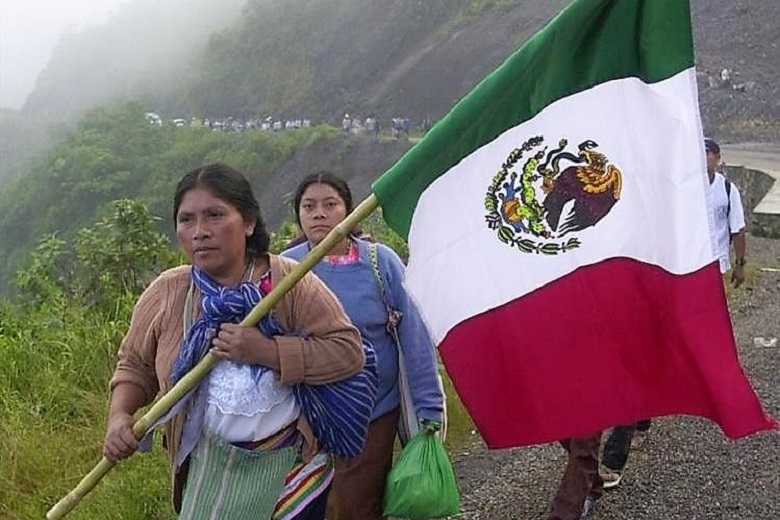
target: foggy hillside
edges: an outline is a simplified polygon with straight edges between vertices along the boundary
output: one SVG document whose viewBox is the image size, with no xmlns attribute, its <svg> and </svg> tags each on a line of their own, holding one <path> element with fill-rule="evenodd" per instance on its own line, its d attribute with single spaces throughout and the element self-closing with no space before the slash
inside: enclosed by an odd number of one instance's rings
<svg viewBox="0 0 780 520">
<path fill-rule="evenodd" d="M 101 30 L 75 35 L 61 44 L 24 108 L 27 113 L 63 112 L 112 97 L 134 97 L 168 117 L 305 117 L 336 122 L 346 111 L 363 116 L 373 113 L 384 119 L 400 115 L 418 120 L 427 115 L 436 119 L 554 15 L 568 0 L 309 0 L 301 3 L 287 0 L 248 0 L 242 16 L 226 30 L 213 35 L 203 49 L 196 42 L 221 22 L 230 20 L 224 1 L 196 0 L 213 11 L 206 20 L 190 0 L 159 2 L 138 0 Z M 780 115 L 780 89 L 777 80 L 780 63 L 780 3 L 775 0 L 692 0 L 692 5 L 703 118 L 708 132 L 738 140 L 777 140 Z M 165 3 L 165 13 L 151 14 L 151 8 Z"/>
<path fill-rule="evenodd" d="M 133 0 L 122 4 L 117 14 L 102 25 L 90 27 L 62 37 L 49 62 L 38 78 L 34 90 L 28 97 L 22 109 L 22 115 L 51 120 L 65 119 L 93 106 L 107 104 L 117 100 L 142 100 L 151 108 L 168 103 L 168 99 L 185 79 L 192 59 L 201 53 L 212 33 L 230 26 L 236 21 L 246 0 Z"/>
</svg>

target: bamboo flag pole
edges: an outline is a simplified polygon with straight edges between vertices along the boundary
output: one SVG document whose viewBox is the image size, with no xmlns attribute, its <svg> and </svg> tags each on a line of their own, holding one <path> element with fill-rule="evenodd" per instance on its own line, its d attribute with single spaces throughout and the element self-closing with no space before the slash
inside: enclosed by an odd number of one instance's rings
<svg viewBox="0 0 780 520">
<path fill-rule="evenodd" d="M 273 289 L 266 297 L 262 299 L 239 324 L 243 326 L 253 326 L 274 307 L 277 302 L 304 276 L 342 239 L 348 236 L 349 232 L 378 207 L 378 199 L 372 193 L 363 201 L 313 249 Z M 202 380 L 219 360 L 209 352 L 205 357 L 141 417 L 133 424 L 133 432 L 137 439 L 143 438 L 154 423 L 162 417 L 184 396 Z M 57 520 L 63 518 L 82 500 L 113 467 L 115 463 L 104 458 L 80 481 L 78 485 L 49 510 L 46 516 L 47 520 Z"/>
</svg>

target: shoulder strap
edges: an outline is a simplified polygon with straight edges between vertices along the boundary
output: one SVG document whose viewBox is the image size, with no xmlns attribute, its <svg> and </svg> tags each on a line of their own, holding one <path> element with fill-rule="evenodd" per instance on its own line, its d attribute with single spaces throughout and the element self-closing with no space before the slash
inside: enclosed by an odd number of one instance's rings
<svg viewBox="0 0 780 520">
<path fill-rule="evenodd" d="M 379 268 L 378 262 L 377 243 L 368 243 L 369 257 L 373 272 L 383 301 L 388 315 L 387 328 L 398 344 L 397 326 L 400 321 L 403 313 L 393 308 L 390 304 L 383 276 Z"/>
<path fill-rule="evenodd" d="M 193 312 L 192 308 L 194 288 L 194 284 L 191 279 L 189 286 L 185 299 L 183 314 L 183 333 L 185 340 L 189 330 L 192 325 L 193 319 Z"/>
<path fill-rule="evenodd" d="M 725 190 L 727 198 L 727 218 L 731 217 L 730 216 L 731 203 L 730 198 L 730 193 L 732 185 L 729 179 L 724 176 L 724 180 Z"/>
<path fill-rule="evenodd" d="M 378 265 L 378 260 L 377 245 L 373 243 L 368 244 L 369 253 L 369 257 L 372 269 L 382 298 L 389 315 L 391 311 L 391 307 L 389 303 L 383 277 Z"/>
</svg>

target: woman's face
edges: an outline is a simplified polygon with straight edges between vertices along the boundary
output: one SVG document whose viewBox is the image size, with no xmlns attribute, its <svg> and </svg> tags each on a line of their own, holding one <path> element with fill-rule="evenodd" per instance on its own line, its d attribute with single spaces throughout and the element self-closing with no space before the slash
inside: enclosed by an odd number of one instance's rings
<svg viewBox="0 0 780 520">
<path fill-rule="evenodd" d="M 178 240 L 193 264 L 202 269 L 213 278 L 223 284 L 232 285 L 240 281 L 245 268 L 246 238 L 252 234 L 254 223 L 245 221 L 236 207 L 214 195 L 206 188 L 194 188 L 184 194 L 176 216 L 176 227 Z"/>
<path fill-rule="evenodd" d="M 302 231 L 308 240 L 315 246 L 320 243 L 329 232 L 338 224 L 345 219 L 347 213 L 344 201 L 336 190 L 328 184 L 320 183 L 313 183 L 306 188 L 301 199 L 299 208 L 299 218 Z"/>
</svg>

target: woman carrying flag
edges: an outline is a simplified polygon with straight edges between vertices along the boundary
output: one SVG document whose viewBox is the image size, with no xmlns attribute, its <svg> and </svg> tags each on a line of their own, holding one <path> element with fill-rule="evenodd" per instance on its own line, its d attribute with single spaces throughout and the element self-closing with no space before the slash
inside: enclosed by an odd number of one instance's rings
<svg viewBox="0 0 780 520">
<path fill-rule="evenodd" d="M 300 383 L 322 384 L 342 380 L 361 371 L 365 359 L 358 333 L 331 292 L 315 276 L 307 275 L 275 306 L 272 317 L 289 335 L 269 337 L 257 327 L 240 327 L 239 322 L 272 287 L 295 266 L 293 262 L 268 253 L 269 238 L 249 183 L 239 172 L 223 164 L 212 164 L 189 172 L 178 182 L 173 207 L 178 241 L 193 264 L 167 270 L 150 284 L 136 304 L 130 326 L 120 348 L 118 365 L 110 383 L 111 397 L 103 455 L 112 462 L 130 456 L 139 446 L 132 429 L 134 412 L 174 385 L 209 351 L 220 360 L 166 426 L 163 443 L 168 451 L 172 469 L 174 509 L 184 518 L 277 519 L 323 519 L 326 498 L 333 472 L 329 456 L 322 449 L 294 394 L 293 385 Z"/>
</svg>

